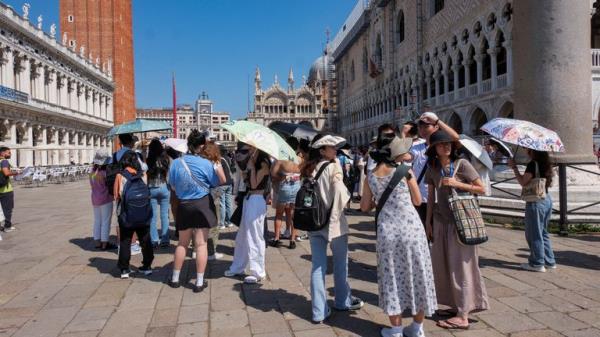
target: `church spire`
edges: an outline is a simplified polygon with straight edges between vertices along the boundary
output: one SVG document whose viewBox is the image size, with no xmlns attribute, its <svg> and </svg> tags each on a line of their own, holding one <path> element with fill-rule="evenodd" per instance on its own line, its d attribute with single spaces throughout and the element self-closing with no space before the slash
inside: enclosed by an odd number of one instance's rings
<svg viewBox="0 0 600 337">
<path fill-rule="evenodd" d="M 261 76 L 259 67 L 257 65 L 255 73 L 255 92 L 257 93 L 261 91 Z"/>
<path fill-rule="evenodd" d="M 293 70 L 291 66 L 290 68 L 288 78 L 288 90 L 291 94 L 293 92 L 294 88 L 294 79 Z"/>
</svg>

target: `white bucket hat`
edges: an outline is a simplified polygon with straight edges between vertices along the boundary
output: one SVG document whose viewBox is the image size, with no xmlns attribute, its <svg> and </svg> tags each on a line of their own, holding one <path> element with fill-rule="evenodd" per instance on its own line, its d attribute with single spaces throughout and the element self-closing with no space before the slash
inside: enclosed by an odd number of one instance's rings
<svg viewBox="0 0 600 337">
<path fill-rule="evenodd" d="M 346 141 L 347 140 L 343 138 L 338 136 L 329 135 L 325 135 L 312 144 L 311 147 L 316 149 L 320 148 L 324 146 L 330 146 L 339 147 L 344 145 Z"/>
<path fill-rule="evenodd" d="M 103 165 L 107 164 L 108 160 L 110 157 L 110 155 L 104 150 L 98 150 L 95 154 L 93 161 L 93 164 L 98 165 Z"/>
<path fill-rule="evenodd" d="M 188 152 L 187 141 L 184 139 L 173 138 L 169 138 L 164 141 L 165 146 L 170 147 L 175 150 L 181 153 L 186 153 Z"/>
</svg>

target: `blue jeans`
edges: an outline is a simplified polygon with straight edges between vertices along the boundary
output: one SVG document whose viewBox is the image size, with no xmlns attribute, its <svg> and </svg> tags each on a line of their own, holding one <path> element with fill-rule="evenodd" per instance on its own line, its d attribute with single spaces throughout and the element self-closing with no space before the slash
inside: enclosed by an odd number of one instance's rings
<svg viewBox="0 0 600 337">
<path fill-rule="evenodd" d="M 530 249 L 529 265 L 533 266 L 542 266 L 546 265 L 551 266 L 555 265 L 555 258 L 547 229 L 552 212 L 552 200 L 549 194 L 545 199 L 535 202 L 527 202 L 525 210 L 525 230 L 526 240 Z"/>
<path fill-rule="evenodd" d="M 157 187 L 150 187 L 151 203 L 153 214 L 150 227 L 150 235 L 152 243 L 169 243 L 169 237 L 168 233 L 169 227 L 170 192 L 166 184 L 162 184 Z M 161 228 L 160 239 L 157 228 L 158 215 L 160 214 Z M 160 212 L 159 211 L 159 205 L 160 207 Z"/>
<path fill-rule="evenodd" d="M 230 223 L 230 220 L 233 212 L 232 205 L 232 195 L 233 189 L 232 185 L 225 185 L 217 188 L 220 194 L 219 221 L 219 226 L 224 226 Z"/>
<path fill-rule="evenodd" d="M 312 312 L 312 319 L 315 321 L 322 321 L 329 310 L 327 303 L 327 295 L 325 283 L 325 277 L 327 273 L 327 251 L 328 241 L 322 235 L 309 234 L 312 257 L 311 284 Z M 335 300 L 334 305 L 337 309 L 345 309 L 350 307 L 352 300 L 350 287 L 347 281 L 348 271 L 348 235 L 343 235 L 332 240 L 330 244 L 333 257 L 333 265 L 334 287 Z"/>
</svg>

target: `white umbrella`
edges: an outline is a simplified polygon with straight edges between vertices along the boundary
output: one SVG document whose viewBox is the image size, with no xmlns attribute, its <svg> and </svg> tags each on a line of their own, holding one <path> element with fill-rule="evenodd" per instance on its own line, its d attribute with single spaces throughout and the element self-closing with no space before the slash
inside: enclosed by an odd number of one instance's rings
<svg viewBox="0 0 600 337">
<path fill-rule="evenodd" d="M 171 138 L 167 138 L 164 142 L 165 146 L 169 147 L 181 153 L 187 153 L 188 151 L 187 142 L 185 139 Z"/>
<path fill-rule="evenodd" d="M 461 144 L 466 150 L 470 152 L 472 156 L 482 163 L 485 166 L 491 170 L 493 167 L 493 163 L 489 155 L 479 143 L 471 138 L 461 133 L 459 140 Z"/>
</svg>

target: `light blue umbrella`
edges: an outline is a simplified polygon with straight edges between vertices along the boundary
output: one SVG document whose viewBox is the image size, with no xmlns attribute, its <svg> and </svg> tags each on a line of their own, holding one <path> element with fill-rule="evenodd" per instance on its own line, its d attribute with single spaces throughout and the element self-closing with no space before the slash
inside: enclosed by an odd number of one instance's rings
<svg viewBox="0 0 600 337">
<path fill-rule="evenodd" d="M 133 121 L 118 125 L 116 125 L 109 131 L 108 136 L 113 136 L 121 134 L 136 133 L 140 133 L 152 131 L 170 130 L 173 128 L 167 122 L 161 121 L 152 120 L 144 119 L 137 119 Z"/>
</svg>

